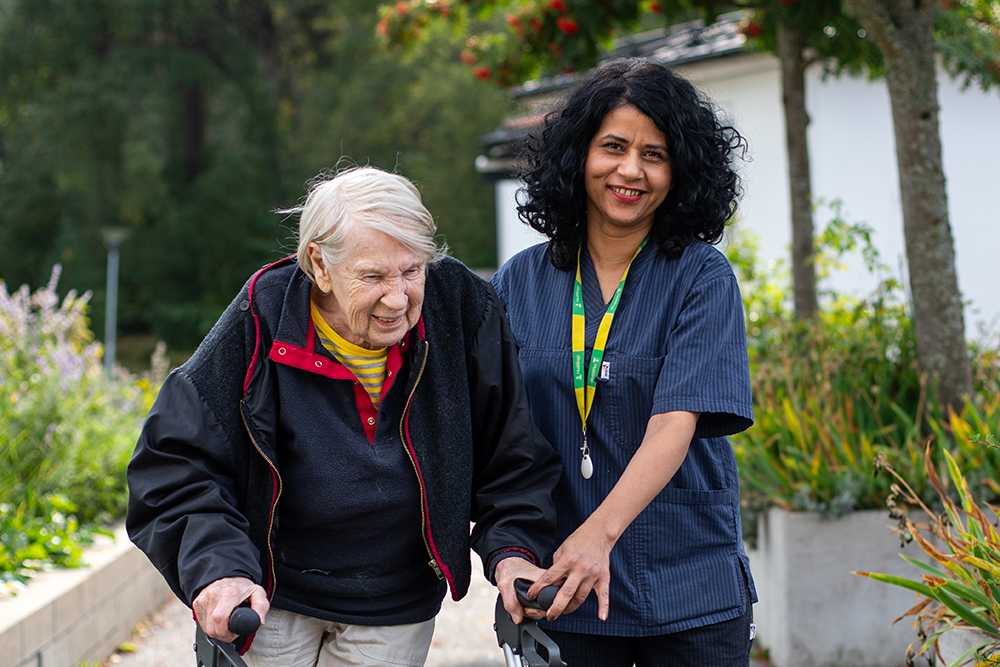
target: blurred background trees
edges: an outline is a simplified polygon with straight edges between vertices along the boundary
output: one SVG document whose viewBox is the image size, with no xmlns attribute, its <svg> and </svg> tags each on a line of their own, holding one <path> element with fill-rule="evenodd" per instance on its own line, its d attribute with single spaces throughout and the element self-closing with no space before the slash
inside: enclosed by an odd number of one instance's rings
<svg viewBox="0 0 1000 667">
<path fill-rule="evenodd" d="M 63 265 L 62 285 L 93 292 L 91 316 L 98 338 L 103 339 L 106 255 L 101 231 L 115 226 L 131 232 L 121 252 L 119 356 L 147 361 L 155 340 L 166 340 L 177 362 L 191 351 L 253 270 L 288 253 L 294 247 L 291 226 L 271 211 L 293 204 L 306 192 L 306 182 L 321 171 L 355 162 L 397 171 L 416 181 L 453 254 L 473 267 L 494 264 L 493 191 L 474 170 L 479 136 L 495 128 L 508 110 L 503 91 L 481 86 L 444 33 L 419 52 L 401 54 L 384 48 L 376 34 L 377 8 L 362 0 L 331 3 L 320 0 L 11 0 L 0 5 L 0 278 L 13 287 L 45 285 L 55 263 Z"/>
</svg>

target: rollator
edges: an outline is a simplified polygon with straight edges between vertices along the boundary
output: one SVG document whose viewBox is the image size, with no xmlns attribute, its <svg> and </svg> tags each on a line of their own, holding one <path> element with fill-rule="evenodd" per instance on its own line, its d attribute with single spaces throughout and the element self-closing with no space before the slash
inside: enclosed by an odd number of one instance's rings
<svg viewBox="0 0 1000 667">
<path fill-rule="evenodd" d="M 520 624 L 515 624 L 503 605 L 502 597 L 498 595 L 495 612 L 495 629 L 499 646 L 503 650 L 507 667 L 566 667 L 566 663 L 562 661 L 557 644 L 537 626 L 532 619 L 525 617 Z M 523 579 L 516 579 L 514 585 L 521 606 L 546 611 L 551 605 L 560 586 L 552 585 L 543 588 L 535 600 L 527 599 L 527 592 L 533 582 Z"/>
<path fill-rule="evenodd" d="M 197 667 L 247 667 L 234 644 L 210 637 L 205 634 L 200 625 L 196 623 L 195 641 L 194 648 L 197 660 Z M 256 632 L 260 625 L 260 619 L 256 612 L 248 607 L 237 607 L 231 614 L 229 622 L 230 630 L 242 638 L 248 637 Z"/>
<path fill-rule="evenodd" d="M 503 650 L 507 667 L 567 667 L 560 657 L 559 647 L 529 618 L 525 617 L 520 625 L 515 624 L 503 605 L 502 598 L 498 595 L 495 612 L 495 629 L 499 646 Z M 194 651 L 197 659 L 197 667 L 247 667 L 234 644 L 209 637 L 205 634 L 200 625 L 196 624 Z M 548 586 L 543 589 L 536 600 L 528 600 L 527 592 L 533 582 L 518 578 L 515 582 L 515 590 L 522 606 L 545 611 L 551 605 L 559 586 Z M 230 630 L 241 637 L 248 637 L 258 630 L 260 619 L 250 607 L 238 607 L 232 613 L 229 623 Z"/>
</svg>

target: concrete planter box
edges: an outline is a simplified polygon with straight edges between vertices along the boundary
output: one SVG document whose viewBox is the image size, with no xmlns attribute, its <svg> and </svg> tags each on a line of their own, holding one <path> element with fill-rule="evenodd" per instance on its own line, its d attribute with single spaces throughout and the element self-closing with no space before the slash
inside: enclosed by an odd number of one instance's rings
<svg viewBox="0 0 1000 667">
<path fill-rule="evenodd" d="M 938 649 L 943 665 L 949 665 L 976 647 L 985 643 L 991 645 L 996 643 L 996 639 L 977 629 L 953 628 L 942 633 L 938 640 Z M 977 664 L 975 652 L 972 652 L 961 664 L 973 665 Z"/>
<path fill-rule="evenodd" d="M 129 639 L 135 626 L 170 598 L 172 594 L 159 574 L 140 551 L 130 543 L 122 527 L 115 531 L 115 540 L 102 539 L 83 556 L 89 567 L 43 573 L 32 578 L 27 588 L 11 598 L 0 598 L 0 667 L 76 667 L 83 663 L 100 662 L 109 657 L 120 644 Z"/>
<path fill-rule="evenodd" d="M 897 554 L 902 553 L 926 560 L 924 552 L 915 543 L 900 549 L 900 539 L 891 532 L 893 525 L 886 510 L 857 511 L 838 519 L 822 519 L 818 515 L 772 508 L 761 517 L 758 528 L 758 550 L 748 551 L 760 601 L 754 608 L 758 645 L 768 648 L 774 667 L 826 667 L 830 666 L 897 667 L 904 665 L 907 646 L 919 639 L 912 629 L 912 619 L 905 619 L 890 628 L 889 624 L 919 600 L 912 591 L 850 574 L 853 569 L 912 577 L 920 574 Z"/>
</svg>

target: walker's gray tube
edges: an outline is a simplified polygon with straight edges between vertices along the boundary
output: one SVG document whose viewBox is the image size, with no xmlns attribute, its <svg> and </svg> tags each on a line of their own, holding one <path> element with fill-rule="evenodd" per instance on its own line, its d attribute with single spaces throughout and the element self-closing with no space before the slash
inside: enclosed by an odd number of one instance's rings
<svg viewBox="0 0 1000 667">
<path fill-rule="evenodd" d="M 506 667 L 524 667 L 520 657 L 514 654 L 510 647 L 506 644 L 502 646 L 506 663 Z"/>
</svg>

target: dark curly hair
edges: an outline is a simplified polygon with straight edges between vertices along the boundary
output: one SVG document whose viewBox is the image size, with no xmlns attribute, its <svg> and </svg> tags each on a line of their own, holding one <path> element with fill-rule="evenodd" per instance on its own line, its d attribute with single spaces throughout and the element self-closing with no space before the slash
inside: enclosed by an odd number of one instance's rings
<svg viewBox="0 0 1000 667">
<path fill-rule="evenodd" d="M 571 93 L 562 109 L 547 115 L 540 132 L 529 137 L 524 150 L 525 168 L 521 175 L 526 185 L 518 193 L 518 213 L 521 220 L 549 238 L 548 255 L 554 266 L 565 270 L 575 266 L 576 250 L 586 238 L 586 193 L 582 169 L 592 140 L 607 113 L 622 105 L 632 105 L 651 118 L 665 136 L 672 167 L 672 183 L 666 198 L 656 211 L 650 238 L 668 258 L 676 258 L 695 238 L 714 244 L 720 241 L 726 224 L 734 215 L 742 187 L 732 163 L 737 152 L 743 157 L 747 149 L 746 141 L 735 128 L 721 124 L 711 104 L 685 79 L 673 73 L 668 67 L 640 57 L 609 61 L 587 75 Z"/>
</svg>

